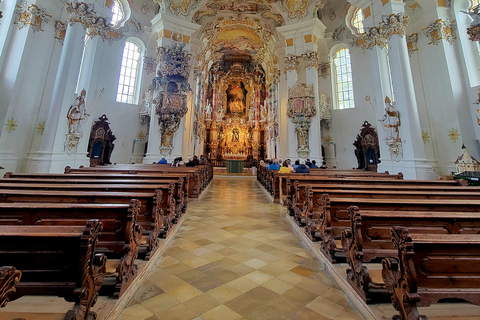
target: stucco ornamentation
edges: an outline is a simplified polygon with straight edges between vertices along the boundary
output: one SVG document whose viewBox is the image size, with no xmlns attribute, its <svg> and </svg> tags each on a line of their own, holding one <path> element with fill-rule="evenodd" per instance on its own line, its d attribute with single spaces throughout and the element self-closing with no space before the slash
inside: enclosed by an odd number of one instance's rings
<svg viewBox="0 0 480 320">
<path fill-rule="evenodd" d="M 56 20 L 55 23 L 54 39 L 57 39 L 63 46 L 64 38 L 65 40 L 66 28 L 66 24 L 59 20 Z"/>
<path fill-rule="evenodd" d="M 7 131 L 10 133 L 14 131 L 15 131 L 18 126 L 17 121 L 16 121 L 13 116 L 11 119 L 9 119 L 5 125 Z"/>
<path fill-rule="evenodd" d="M 326 62 L 320 62 L 318 65 L 318 70 L 319 76 L 325 79 L 329 76 L 330 76 L 330 62 L 328 61 Z"/>
<path fill-rule="evenodd" d="M 407 36 L 407 47 L 409 55 L 410 57 L 414 52 L 418 51 L 417 43 L 418 41 L 418 34 L 416 33 L 411 34 L 413 35 Z"/>
<path fill-rule="evenodd" d="M 19 29 L 22 29 L 24 27 L 31 26 L 33 32 L 45 31 L 41 28 L 51 20 L 52 16 L 46 12 L 46 9 L 40 8 L 34 4 L 28 4 L 26 3 L 22 5 L 17 5 L 14 11 L 16 17 L 14 23 L 15 24 L 19 25 Z"/>
<path fill-rule="evenodd" d="M 319 63 L 318 54 L 318 52 L 314 51 L 307 51 L 302 55 L 305 63 L 305 68 L 317 68 Z"/>
<path fill-rule="evenodd" d="M 449 19 L 439 19 L 434 22 L 430 24 L 425 28 L 422 29 L 424 33 L 430 42 L 428 44 L 438 45 L 442 39 L 447 41 L 448 43 L 453 44 L 453 40 L 456 39 L 455 32 L 457 27 L 455 21 L 455 20 L 450 21 Z"/>
</svg>

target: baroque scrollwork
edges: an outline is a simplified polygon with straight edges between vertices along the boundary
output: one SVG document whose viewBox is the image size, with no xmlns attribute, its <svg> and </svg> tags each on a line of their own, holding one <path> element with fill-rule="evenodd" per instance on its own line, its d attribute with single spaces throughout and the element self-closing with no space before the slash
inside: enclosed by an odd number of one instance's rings
<svg viewBox="0 0 480 320">
<path fill-rule="evenodd" d="M 362 34 L 361 40 L 361 47 L 364 49 L 370 49 L 375 46 L 379 46 L 381 48 L 386 48 L 388 39 L 394 35 L 399 34 L 402 38 L 406 33 L 406 28 L 408 24 L 408 16 L 403 15 L 403 13 L 398 14 L 392 14 L 388 16 L 384 15 L 381 22 L 376 26 L 370 28 L 366 28 L 366 32 Z"/>
<path fill-rule="evenodd" d="M 438 45 L 442 39 L 446 40 L 448 43 L 453 44 L 453 40 L 456 39 L 455 32 L 457 27 L 455 21 L 455 20 L 444 19 L 439 19 L 434 22 L 428 25 L 427 27 L 422 29 L 424 33 L 430 42 L 428 44 Z"/>
<path fill-rule="evenodd" d="M 318 70 L 319 76 L 325 79 L 329 76 L 330 76 L 330 61 L 324 62 L 323 61 L 318 64 Z"/>
<path fill-rule="evenodd" d="M 290 54 L 285 57 L 284 56 L 285 64 L 285 69 L 284 67 L 285 72 L 288 71 L 294 70 L 298 72 L 300 61 L 301 56 L 290 55 Z"/>
<path fill-rule="evenodd" d="M 18 24 L 20 29 L 27 26 L 31 26 L 33 32 L 44 31 L 42 28 L 44 24 L 46 24 L 51 20 L 52 16 L 46 12 L 46 9 L 40 8 L 34 4 L 28 4 L 26 3 L 22 5 L 17 5 L 14 11 L 16 15 L 15 19 L 14 24 Z"/>
<path fill-rule="evenodd" d="M 63 46 L 63 42 L 65 38 L 66 30 L 66 24 L 59 20 L 56 20 L 55 23 L 55 27 L 54 38 L 57 39 Z"/>
<path fill-rule="evenodd" d="M 319 52 L 313 51 L 308 51 L 303 54 L 302 54 L 305 64 L 305 68 L 317 68 L 319 64 L 318 53 Z"/>
<path fill-rule="evenodd" d="M 411 34 L 413 35 L 407 36 L 407 47 L 409 55 L 410 57 L 414 52 L 418 51 L 417 43 L 418 41 L 418 34 L 416 33 Z"/>
</svg>

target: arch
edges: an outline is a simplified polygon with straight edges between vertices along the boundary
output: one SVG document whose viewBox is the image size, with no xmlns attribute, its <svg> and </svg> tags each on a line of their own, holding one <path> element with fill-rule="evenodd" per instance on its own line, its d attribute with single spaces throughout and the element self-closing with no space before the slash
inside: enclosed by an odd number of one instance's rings
<svg viewBox="0 0 480 320">
<path fill-rule="evenodd" d="M 345 23 L 347 27 L 352 33 L 353 34 L 359 36 L 363 33 L 364 33 L 364 28 L 363 24 L 364 18 L 363 14 L 362 9 L 358 7 L 350 6 L 345 17 Z M 356 25 L 355 20 L 360 18 L 361 16 L 361 29 Z"/>
<path fill-rule="evenodd" d="M 355 108 L 354 100 L 353 81 L 349 48 L 346 44 L 341 43 L 332 47 L 330 54 L 331 74 L 332 88 L 333 106 L 334 110 Z"/>
<path fill-rule="evenodd" d="M 129 20 L 131 16 L 131 11 L 130 5 L 127 0 L 115 0 L 111 3 L 116 2 L 120 4 L 123 15 L 122 19 L 118 20 L 114 27 L 112 28 L 117 29 L 124 26 L 125 22 Z"/>
</svg>

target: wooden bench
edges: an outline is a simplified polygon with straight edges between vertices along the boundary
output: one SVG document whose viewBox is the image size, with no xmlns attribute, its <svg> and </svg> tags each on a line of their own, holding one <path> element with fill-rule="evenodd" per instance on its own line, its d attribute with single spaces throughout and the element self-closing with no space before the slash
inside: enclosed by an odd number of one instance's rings
<svg viewBox="0 0 480 320">
<path fill-rule="evenodd" d="M 95 305 L 99 290 L 102 285 L 105 276 L 106 260 L 105 255 L 95 253 L 96 243 L 103 225 L 97 220 L 91 220 L 84 226 L 0 226 L 0 258 L 3 264 L 14 265 L 22 272 L 22 279 L 16 286 L 16 291 L 9 295 L 12 301 L 26 295 L 53 295 L 63 297 L 67 301 L 75 303 L 73 309 L 67 312 L 65 319 L 96 319 L 96 314 L 90 309 Z"/>
<path fill-rule="evenodd" d="M 129 188 L 120 186 L 129 184 L 142 185 L 139 189 L 150 189 L 147 185 L 162 184 L 166 184 L 175 183 L 175 196 L 177 199 L 177 204 L 181 209 L 182 213 L 186 212 L 188 200 L 189 184 L 189 180 L 188 175 L 169 175 L 155 176 L 157 175 L 140 176 L 136 174 L 107 174 L 93 173 L 69 175 L 63 174 L 15 174 L 8 171 L 4 176 L 5 179 L 0 179 L 0 183 L 10 183 L 37 184 L 45 183 L 52 184 L 56 183 L 67 184 L 114 184 L 116 189 Z M 95 186 L 91 186 L 90 188 L 95 188 Z M 74 187 L 66 187 L 69 188 L 76 188 Z"/>
<path fill-rule="evenodd" d="M 167 165 L 149 164 L 137 164 L 135 165 L 117 165 L 111 166 L 85 167 L 81 167 L 78 169 L 74 169 L 67 166 L 65 169 L 65 173 L 70 174 L 74 174 L 90 172 L 97 173 L 116 173 L 127 174 L 150 175 L 177 174 L 188 174 L 190 183 L 189 197 L 197 198 L 206 187 L 213 176 L 213 170 L 211 166 L 203 165 L 195 167 L 171 167 Z"/>
<path fill-rule="evenodd" d="M 442 299 L 450 298 L 461 299 L 476 305 L 480 305 L 480 269 L 479 265 L 480 257 L 480 235 L 430 235 L 410 234 L 406 228 L 394 227 L 392 231 L 392 240 L 398 251 L 397 258 L 385 258 L 382 263 L 383 267 L 382 276 L 388 290 L 391 294 L 391 300 L 394 307 L 399 313 L 398 319 L 427 319 L 419 314 L 417 307 L 426 307 Z"/>
<path fill-rule="evenodd" d="M 397 199 L 399 198 L 385 199 L 345 198 L 332 198 L 327 194 L 323 194 L 321 200 L 321 207 L 316 206 L 311 212 L 310 219 L 306 226 L 306 234 L 315 239 L 322 239 L 321 250 L 330 261 L 336 263 L 338 258 L 344 258 L 340 240 L 342 232 L 351 225 L 348 213 L 348 207 L 355 205 L 363 210 L 386 211 L 427 211 L 450 212 L 480 212 L 480 200 L 472 200 L 466 201 L 453 198 L 449 199 L 446 195 L 444 199 Z M 334 241 L 338 238 L 338 242 Z"/>
<path fill-rule="evenodd" d="M 140 201 L 140 210 L 137 218 L 137 222 L 148 235 L 147 248 L 147 254 L 156 248 L 158 244 L 157 237 L 165 237 L 175 221 L 176 201 L 172 195 L 175 187 L 172 183 L 164 188 L 157 188 L 154 193 L 150 192 L 104 192 L 82 191 L 64 191 L 60 194 L 58 191 L 44 190 L 28 190 L 0 189 L 0 203 L 23 202 L 78 203 L 83 203 L 98 204 L 102 203 L 109 204 L 129 204 L 132 198 Z"/>
<path fill-rule="evenodd" d="M 142 228 L 136 222 L 140 207 L 140 200 L 132 199 L 129 204 L 91 204 L 51 203 L 20 202 L 12 203 L 0 203 L 0 225 L 17 225 L 60 226 L 83 225 L 91 219 L 97 219 L 103 224 L 103 230 L 98 240 L 96 252 L 105 254 L 109 260 L 107 268 L 107 278 L 105 282 L 112 289 L 107 289 L 105 284 L 103 291 L 117 298 L 122 295 L 137 273 L 137 266 L 135 262 L 138 256 L 139 248 L 142 238 Z M 156 247 L 148 251 L 149 255 Z"/>
<path fill-rule="evenodd" d="M 290 214 L 293 215 L 295 206 L 303 207 L 303 203 L 305 200 L 305 187 L 310 186 L 314 189 L 334 188 L 335 189 L 373 189 L 400 190 L 414 189 L 413 190 L 422 189 L 431 190 L 438 189 L 439 191 L 451 188 L 455 188 L 461 186 L 466 186 L 463 180 L 445 180 L 441 181 L 433 180 L 416 180 L 386 179 L 366 178 L 362 177 L 336 178 L 326 177 L 322 178 L 318 177 L 296 177 L 291 179 L 287 179 L 287 208 Z M 475 191 L 480 192 L 480 188 L 471 189 L 465 188 L 461 191 Z"/>
<path fill-rule="evenodd" d="M 21 277 L 21 272 L 14 267 L 10 266 L 2 266 L 0 269 L 0 308 L 5 307 L 9 301 L 9 296 L 16 291 L 15 286 L 20 281 Z"/>
<path fill-rule="evenodd" d="M 344 229 L 342 233 L 342 249 L 345 254 L 350 268 L 347 271 L 347 280 L 359 295 L 368 303 L 381 302 L 387 296 L 389 302 L 389 295 L 381 277 L 381 270 L 369 270 L 365 263 L 375 259 L 389 257 L 396 257 L 398 253 L 391 241 L 391 226 L 399 226 L 408 227 L 411 234 L 475 234 L 480 233 L 480 215 L 476 212 L 443 212 L 421 211 L 377 211 L 361 210 L 356 206 L 349 206 L 348 211 L 351 224 L 350 228 Z"/>
<path fill-rule="evenodd" d="M 151 184 L 126 184 L 106 183 L 102 180 L 95 183 L 75 183 L 71 184 L 69 180 L 57 179 L 53 181 L 56 183 L 27 183 L 11 182 L 7 183 L 4 181 L 15 180 L 13 179 L 0 179 L 0 190 L 4 189 L 27 190 L 47 190 L 70 191 L 120 192 L 129 192 L 133 193 L 142 192 L 149 192 L 154 194 L 156 189 L 160 189 L 165 188 L 167 184 L 173 183 L 175 187 L 173 193 L 176 201 L 175 216 L 176 221 L 186 211 L 188 198 L 182 189 L 182 185 L 171 180 L 163 181 L 163 183 Z M 88 180 L 80 180 L 83 181 L 90 181 Z"/>
</svg>

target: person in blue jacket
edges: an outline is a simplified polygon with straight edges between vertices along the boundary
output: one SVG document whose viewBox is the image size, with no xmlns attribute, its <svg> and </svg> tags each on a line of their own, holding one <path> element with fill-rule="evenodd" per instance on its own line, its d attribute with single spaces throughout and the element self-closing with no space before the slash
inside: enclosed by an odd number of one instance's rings
<svg viewBox="0 0 480 320">
<path fill-rule="evenodd" d="M 309 173 L 309 169 L 305 164 L 305 160 L 301 159 L 300 161 L 300 165 L 295 169 L 295 173 Z"/>
</svg>

